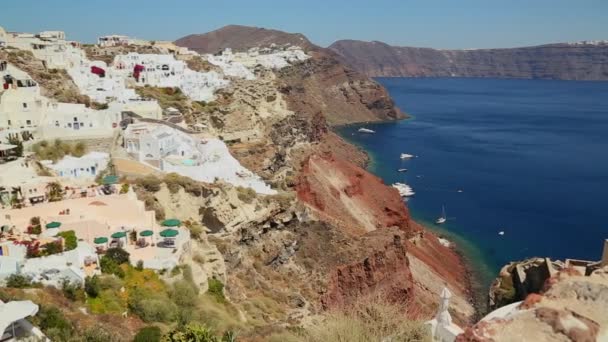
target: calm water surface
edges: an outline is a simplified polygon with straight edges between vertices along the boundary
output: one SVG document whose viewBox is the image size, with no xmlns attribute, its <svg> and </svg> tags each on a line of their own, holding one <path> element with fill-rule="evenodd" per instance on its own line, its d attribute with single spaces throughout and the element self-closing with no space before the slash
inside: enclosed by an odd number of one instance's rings
<svg viewBox="0 0 608 342">
<path fill-rule="evenodd" d="M 373 159 L 369 169 L 389 183 L 404 181 L 413 187 L 416 195 L 407 202 L 417 220 L 432 222 L 440 215 L 442 205 L 446 206 L 448 221 L 441 229 L 460 243 L 464 244 L 470 256 L 483 267 L 487 277 L 509 261 L 535 256 L 599 260 L 604 239 L 608 237 L 608 82 L 475 79 L 399 79 L 378 79 L 387 88 L 399 107 L 412 115 L 413 119 L 395 123 L 362 125 L 378 132 L 370 135 L 356 132 L 360 126 L 343 127 L 339 131 L 343 136 L 367 150 Z M 409 153 L 419 157 L 406 161 L 400 160 L 399 153 Z M 397 168 L 408 168 L 408 173 L 398 173 Z"/>
</svg>

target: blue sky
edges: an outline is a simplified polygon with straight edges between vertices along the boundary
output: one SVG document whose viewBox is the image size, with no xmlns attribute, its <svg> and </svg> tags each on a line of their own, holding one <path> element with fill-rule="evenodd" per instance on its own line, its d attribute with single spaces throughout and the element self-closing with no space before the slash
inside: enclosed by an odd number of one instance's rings
<svg viewBox="0 0 608 342">
<path fill-rule="evenodd" d="M 305 0 L 301 1 L 281 0 L 218 0 L 214 1 L 198 0 L 1 0 L 0 25 L 10 31 L 36 32 L 47 29 L 65 30 L 69 39 L 91 42 L 99 35 L 117 33 L 145 39 L 172 40 L 191 33 L 203 33 L 228 24 L 250 25 L 303 33 L 315 43 L 324 46 L 339 39 L 379 40 L 395 45 L 443 48 L 477 48 L 522 46 L 553 42 L 608 39 L 608 0 L 365 0 Z"/>
</svg>

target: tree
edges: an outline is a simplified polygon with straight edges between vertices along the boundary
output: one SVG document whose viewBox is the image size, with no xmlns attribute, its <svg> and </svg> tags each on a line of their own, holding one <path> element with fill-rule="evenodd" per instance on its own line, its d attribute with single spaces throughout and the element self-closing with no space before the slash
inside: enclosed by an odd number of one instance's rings
<svg viewBox="0 0 608 342">
<path fill-rule="evenodd" d="M 160 328 L 155 326 L 148 326 L 139 330 L 134 339 L 134 342 L 160 342 L 161 340 L 161 336 L 162 336 Z"/>
<path fill-rule="evenodd" d="M 99 278 L 96 274 L 92 277 L 86 277 L 85 280 L 85 285 L 84 289 L 88 296 L 94 298 L 98 297 L 101 291 L 101 287 L 100 285 Z"/>
<path fill-rule="evenodd" d="M 69 251 L 75 249 L 78 245 L 78 241 L 76 235 L 74 231 L 70 230 L 71 231 L 65 231 L 58 234 L 58 236 L 62 237 L 64 239 L 65 251 Z"/>
<path fill-rule="evenodd" d="M 63 189 L 60 183 L 56 182 L 51 182 L 47 184 L 47 195 L 49 199 L 50 203 L 51 202 L 61 201 L 63 198 Z"/>
<path fill-rule="evenodd" d="M 119 277 L 120 278 L 124 278 L 125 274 L 124 270 L 112 259 L 104 255 L 101 259 L 100 261 L 100 265 L 102 273 L 109 274 L 113 274 Z"/>
<path fill-rule="evenodd" d="M 128 252 L 121 248 L 109 248 L 106 252 L 105 256 L 103 257 L 106 257 L 112 260 L 117 264 L 119 265 L 127 263 L 129 263 L 129 258 L 130 254 Z"/>
</svg>

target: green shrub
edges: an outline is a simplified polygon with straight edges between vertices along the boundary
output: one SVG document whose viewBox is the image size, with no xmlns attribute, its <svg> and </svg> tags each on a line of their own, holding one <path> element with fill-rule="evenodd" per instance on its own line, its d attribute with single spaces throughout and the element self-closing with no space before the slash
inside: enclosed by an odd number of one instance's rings
<svg viewBox="0 0 608 342">
<path fill-rule="evenodd" d="M 140 299 L 133 301 L 130 305 L 131 310 L 145 322 L 166 322 L 166 323 L 174 321 L 177 315 L 177 308 L 175 304 L 169 300 L 164 298 L 152 298 L 148 299 Z"/>
<path fill-rule="evenodd" d="M 50 242 L 42 246 L 43 248 L 43 255 L 51 255 L 58 254 L 63 252 L 63 246 L 61 242 L 62 241 L 56 241 L 54 242 Z"/>
<path fill-rule="evenodd" d="M 48 307 L 46 306 L 41 306 L 39 311 L 32 320 L 48 337 L 55 341 L 67 341 L 73 332 L 73 327 L 58 308 L 53 306 Z"/>
<path fill-rule="evenodd" d="M 86 277 L 85 280 L 85 285 L 84 289 L 88 296 L 94 298 L 98 297 L 101 291 L 101 286 L 99 278 L 96 274 L 92 277 Z"/>
<path fill-rule="evenodd" d="M 117 276 L 120 278 L 124 278 L 125 274 L 124 270 L 120 267 L 120 265 L 110 258 L 105 255 L 101 258 L 100 263 L 100 265 L 102 273 L 108 274 L 112 274 Z"/>
<path fill-rule="evenodd" d="M 142 187 L 147 191 L 152 192 L 157 192 L 160 190 L 161 186 L 161 180 L 156 177 L 157 176 L 151 175 L 147 175 L 147 176 L 140 178 L 136 179 L 136 184 Z"/>
<path fill-rule="evenodd" d="M 120 194 L 124 194 L 128 193 L 130 187 L 131 186 L 127 183 L 121 185 Z"/>
<path fill-rule="evenodd" d="M 236 187 L 238 198 L 242 201 L 248 204 L 252 203 L 258 194 L 253 190 L 254 189 L 237 186 L 239 187 Z"/>
<path fill-rule="evenodd" d="M 82 142 L 75 143 L 71 143 L 65 142 L 57 138 L 53 143 L 49 143 L 48 141 L 44 140 L 33 145 L 31 149 L 36 156 L 39 160 L 51 160 L 56 161 L 61 159 L 67 155 L 72 155 L 77 157 L 81 157 L 87 153 L 87 149 L 86 145 Z"/>
<path fill-rule="evenodd" d="M 85 296 L 85 292 L 80 284 L 76 282 L 71 282 L 65 278 L 61 284 L 61 289 L 64 296 L 72 301 L 77 301 L 84 300 Z"/>
<path fill-rule="evenodd" d="M 88 342 L 115 342 L 124 341 L 124 340 L 119 333 L 115 333 L 100 326 L 95 326 L 84 331 L 80 340 Z"/>
<path fill-rule="evenodd" d="M 18 274 L 12 274 L 7 278 L 6 283 L 6 287 L 13 288 L 27 288 L 32 287 L 32 282 L 30 278 L 26 276 Z"/>
<path fill-rule="evenodd" d="M 104 256 L 112 260 L 117 264 L 119 265 L 124 264 L 128 264 L 129 262 L 129 258 L 130 254 L 128 252 L 121 248 L 109 248 Z"/>
<path fill-rule="evenodd" d="M 198 289 L 191 283 L 185 280 L 181 280 L 174 283 L 170 294 L 172 299 L 174 303 L 180 307 L 192 307 L 196 305 L 197 298 L 198 294 Z"/>
<path fill-rule="evenodd" d="M 78 244 L 78 240 L 74 231 L 70 230 L 71 231 L 65 231 L 58 234 L 58 236 L 61 236 L 64 240 L 65 251 L 69 251 L 74 249 L 77 248 Z"/>
<path fill-rule="evenodd" d="M 207 293 L 211 296 L 217 301 L 221 303 L 225 302 L 226 301 L 223 290 L 224 288 L 224 284 L 220 281 L 214 278 L 212 278 L 208 280 L 208 289 Z"/>
<path fill-rule="evenodd" d="M 134 342 L 160 342 L 161 340 L 161 336 L 162 336 L 160 328 L 155 326 L 148 326 L 139 330 L 134 339 Z"/>
<path fill-rule="evenodd" d="M 221 339 L 217 336 L 215 334 L 213 330 L 203 325 L 195 324 L 188 324 L 188 325 L 174 329 L 163 336 L 163 342 L 185 342 L 189 341 L 206 342 L 229 342 L 234 340 L 234 335 L 223 335 L 227 337 Z M 231 340 L 226 338 L 233 338 Z"/>
</svg>

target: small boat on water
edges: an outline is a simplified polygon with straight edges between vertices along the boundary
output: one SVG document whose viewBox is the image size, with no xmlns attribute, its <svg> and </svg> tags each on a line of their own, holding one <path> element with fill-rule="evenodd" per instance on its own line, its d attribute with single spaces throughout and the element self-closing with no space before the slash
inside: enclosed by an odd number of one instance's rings
<svg viewBox="0 0 608 342">
<path fill-rule="evenodd" d="M 409 170 L 405 168 L 401 168 L 396 171 L 401 172 L 406 172 Z"/>
<path fill-rule="evenodd" d="M 410 159 L 416 157 L 413 155 L 405 153 L 401 153 L 400 158 L 401 159 Z"/>
<path fill-rule="evenodd" d="M 410 197 L 415 195 L 415 193 L 412 188 L 408 185 L 404 183 L 395 183 L 391 186 L 397 189 L 401 197 Z"/>
<path fill-rule="evenodd" d="M 373 134 L 376 133 L 375 131 L 370 129 L 364 128 L 360 128 L 359 127 L 358 132 L 363 133 Z"/>
<path fill-rule="evenodd" d="M 446 214 L 445 212 L 445 208 L 446 207 L 442 206 L 442 215 L 434 222 L 437 224 L 442 224 L 446 222 L 447 220 Z"/>
<path fill-rule="evenodd" d="M 501 231 L 497 234 L 501 236 L 505 235 L 505 232 L 504 231 Z"/>
</svg>

